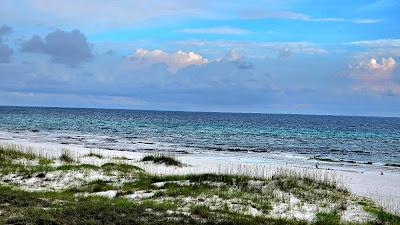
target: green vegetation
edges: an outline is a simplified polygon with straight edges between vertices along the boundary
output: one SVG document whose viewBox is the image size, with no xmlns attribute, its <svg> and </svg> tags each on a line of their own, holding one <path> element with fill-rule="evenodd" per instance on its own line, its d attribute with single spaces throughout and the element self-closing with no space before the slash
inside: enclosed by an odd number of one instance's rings
<svg viewBox="0 0 400 225">
<path fill-rule="evenodd" d="M 168 165 L 169 166 L 182 166 L 182 163 L 176 159 L 174 157 L 160 154 L 156 155 L 148 155 L 144 157 L 143 156 L 142 162 L 151 161 L 155 163 Z"/>
<path fill-rule="evenodd" d="M 61 156 L 60 155 L 59 160 L 64 161 L 62 162 L 70 163 L 74 162 L 74 160 L 70 152 L 68 151 L 70 150 L 64 149 L 63 150 Z"/>
<path fill-rule="evenodd" d="M 80 164 L 66 158 L 73 159 L 67 151 L 61 166 L 55 166 L 52 160 L 37 156 L 31 152 L 21 151 L 14 147 L 5 148 L 0 146 L 0 224 L 150 224 L 233 224 L 312 225 L 400 225 L 400 218 L 375 206 L 372 202 L 355 198 L 326 176 L 317 177 L 317 175 L 285 170 L 279 171 L 269 179 L 259 179 L 243 175 L 209 174 L 172 175 L 166 176 L 149 174 L 137 166 L 120 163 L 106 163 L 102 165 Z M 314 215 L 314 220 L 308 221 L 275 217 L 271 216 L 276 206 L 281 204 L 287 205 L 287 213 L 305 204 L 315 204 L 318 208 Z M 377 220 L 363 223 L 344 223 L 341 218 L 349 203 L 360 205 L 369 213 Z M 45 188 L 47 184 L 59 182 L 70 177 L 62 177 L 63 172 L 76 177 L 81 182 L 77 185 L 69 186 L 62 189 L 41 191 L 29 188 L 25 182 L 31 185 L 32 181 L 39 183 Z M 98 196 L 111 189 L 118 195 L 114 198 Z M 89 171 L 96 176 L 96 180 L 88 179 L 84 173 Z M 33 164 L 19 163 L 19 159 L 30 160 L 37 163 Z M 8 179 L 6 175 L 14 175 Z M 297 204 L 291 204 L 294 199 Z"/>
<path fill-rule="evenodd" d="M 40 158 L 39 160 L 39 164 L 43 166 L 49 166 L 53 161 L 53 160 L 46 158 Z"/>
<path fill-rule="evenodd" d="M 374 206 L 371 202 L 370 202 L 365 205 L 364 206 L 364 210 L 370 213 L 376 217 L 377 219 L 377 224 L 381 224 L 398 225 L 400 224 L 400 216 L 397 216 L 385 211 L 384 210 L 383 208 Z"/>
<path fill-rule="evenodd" d="M 115 156 L 113 157 L 112 158 L 112 159 L 117 160 L 131 160 L 131 159 L 124 156 Z"/>
<path fill-rule="evenodd" d="M 63 165 L 59 166 L 54 169 L 57 170 L 64 170 L 62 171 L 74 170 L 91 169 L 95 170 L 101 168 L 95 165 L 87 164 L 75 164 L 77 165 L 71 164 L 65 164 Z"/>
<path fill-rule="evenodd" d="M 337 212 L 323 213 L 321 212 L 316 214 L 316 225 L 337 225 L 341 224 L 340 221 L 340 215 L 337 214 Z"/>
<path fill-rule="evenodd" d="M 90 152 L 90 153 L 85 155 L 85 157 L 94 157 L 99 159 L 103 159 L 104 157 L 100 154 L 92 152 Z"/>
<path fill-rule="evenodd" d="M 102 168 L 109 171 L 113 171 L 114 170 L 123 172 L 128 173 L 126 172 L 139 171 L 143 171 L 142 169 L 138 167 L 133 165 L 125 164 L 119 163 L 121 164 L 111 163 L 107 163 L 105 164 L 104 164 L 100 167 Z"/>
<path fill-rule="evenodd" d="M 0 146 L 0 160 L 9 159 L 25 159 L 32 160 L 37 158 L 37 156 L 31 151 L 26 151 L 18 150 L 18 147 L 16 146 Z"/>
</svg>

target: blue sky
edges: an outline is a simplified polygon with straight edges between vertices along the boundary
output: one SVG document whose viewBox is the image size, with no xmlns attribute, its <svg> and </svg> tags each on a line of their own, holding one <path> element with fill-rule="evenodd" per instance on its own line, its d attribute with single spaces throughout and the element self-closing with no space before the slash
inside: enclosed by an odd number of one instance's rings
<svg viewBox="0 0 400 225">
<path fill-rule="evenodd" d="M 393 0 L 349 1 L 310 1 L 300 0 L 278 1 L 137 1 L 133 0 L 105 1 L 3 0 L 0 7 L 0 105 L 57 106 L 171 110 L 288 113 L 356 115 L 400 116 L 400 70 L 398 66 L 400 58 L 400 2 Z"/>
</svg>

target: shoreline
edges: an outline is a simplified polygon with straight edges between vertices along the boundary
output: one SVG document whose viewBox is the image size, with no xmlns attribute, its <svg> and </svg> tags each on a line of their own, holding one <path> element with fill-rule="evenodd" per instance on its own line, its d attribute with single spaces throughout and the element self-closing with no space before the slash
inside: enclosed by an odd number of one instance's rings
<svg viewBox="0 0 400 225">
<path fill-rule="evenodd" d="M 400 166 L 395 162 L 375 162 L 357 161 L 350 159 L 339 159 L 323 156 L 325 155 L 315 155 L 302 153 L 273 151 L 271 152 L 265 151 L 241 151 L 217 150 L 199 149 L 192 147 L 175 146 L 170 143 L 155 142 L 151 140 L 136 140 L 135 144 L 124 141 L 120 141 L 117 137 L 109 137 L 109 136 L 73 133 L 65 133 L 19 132 L 16 133 L 7 131 L 0 131 L 0 141 L 13 142 L 21 142 L 25 144 L 33 144 L 37 143 L 64 147 L 76 146 L 82 149 L 99 149 L 106 151 L 117 151 L 145 153 L 159 152 L 163 153 L 180 155 L 201 156 L 216 158 L 222 157 L 231 161 L 239 159 L 244 162 L 266 164 L 277 164 L 281 165 L 292 164 L 301 165 L 307 167 L 321 166 L 326 169 L 360 172 L 374 172 L 395 173 L 400 175 Z M 80 141 L 81 138 L 90 140 L 89 143 Z M 116 142 L 100 142 L 101 138 L 107 141 L 113 140 Z M 65 142 L 65 138 L 70 139 L 70 142 Z M 99 143 L 96 144 L 90 143 L 94 141 Z"/>
<path fill-rule="evenodd" d="M 337 170 L 346 170 L 362 172 L 379 170 L 381 171 L 400 174 L 400 166 L 397 161 L 384 159 L 365 158 L 346 157 L 342 158 L 328 153 L 339 151 L 333 149 L 316 153 L 310 153 L 306 151 L 292 151 L 270 150 L 260 151 L 244 147 L 236 149 L 212 147 L 205 145 L 198 146 L 182 145 L 179 143 L 173 143 L 156 140 L 149 138 L 140 138 L 136 136 L 129 137 L 104 134 L 98 134 L 74 132 L 57 132 L 33 130 L 8 131 L 4 130 L 0 130 L 0 140 L 9 141 L 16 141 L 59 144 L 65 146 L 77 145 L 85 148 L 137 152 L 167 152 L 173 154 L 205 155 L 210 156 L 219 156 L 228 157 L 233 156 L 250 160 L 252 162 L 275 163 L 284 164 L 291 163 L 314 166 L 317 164 L 321 164 L 326 167 L 333 167 Z M 350 150 L 343 155 L 350 153 L 371 154 L 371 151 L 355 150 Z"/>
<path fill-rule="evenodd" d="M 220 154 L 173 154 L 186 166 L 180 167 L 170 167 L 162 165 L 157 165 L 140 162 L 141 157 L 149 154 L 149 152 L 137 152 L 101 149 L 92 149 L 77 145 L 65 145 L 53 143 L 47 143 L 33 142 L 25 140 L 0 140 L 0 145 L 17 145 L 28 149 L 36 153 L 44 155 L 51 158 L 57 158 L 61 153 L 62 149 L 68 149 L 82 163 L 86 163 L 98 165 L 108 162 L 113 162 L 113 158 L 118 157 L 125 157 L 130 158 L 123 163 L 136 165 L 150 173 L 164 175 L 200 174 L 205 173 L 225 173 L 258 176 L 268 176 L 268 171 L 275 171 L 281 168 L 288 168 L 297 170 L 312 171 L 320 174 L 327 173 L 333 174 L 337 178 L 339 182 L 353 194 L 360 196 L 369 198 L 387 210 L 400 214 L 400 174 L 396 171 L 385 171 L 382 176 L 379 170 L 368 169 L 363 171 L 358 171 L 351 168 L 342 167 L 328 163 L 319 163 L 319 169 L 316 169 L 314 164 L 284 163 L 272 159 L 266 160 L 258 157 L 252 158 L 250 157 L 242 158 L 237 155 L 228 156 Z M 102 160 L 82 157 L 92 152 L 99 153 L 107 158 Z"/>
</svg>

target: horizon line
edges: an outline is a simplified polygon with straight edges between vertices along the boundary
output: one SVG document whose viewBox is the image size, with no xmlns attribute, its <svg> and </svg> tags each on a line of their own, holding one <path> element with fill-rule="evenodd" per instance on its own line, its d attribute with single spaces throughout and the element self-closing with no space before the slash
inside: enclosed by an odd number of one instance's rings
<svg viewBox="0 0 400 225">
<path fill-rule="evenodd" d="M 276 115 L 288 115 L 311 116 L 316 116 L 351 117 L 360 117 L 383 118 L 400 118 L 400 116 L 388 116 L 366 115 L 361 115 L 339 114 L 325 114 L 291 113 L 280 113 L 258 112 L 244 112 L 222 111 L 205 111 L 183 110 L 173 110 L 151 109 L 144 109 L 122 108 L 106 108 L 98 107 L 100 108 L 92 107 L 82 107 L 60 106 L 39 106 L 17 105 L 0 105 L 0 107 L 11 107 L 42 108 L 48 108 L 71 109 L 83 109 L 106 110 L 117 110 L 138 111 L 142 111 L 165 112 L 172 112 L 195 113 L 209 113 L 232 114 L 253 114 Z"/>
</svg>

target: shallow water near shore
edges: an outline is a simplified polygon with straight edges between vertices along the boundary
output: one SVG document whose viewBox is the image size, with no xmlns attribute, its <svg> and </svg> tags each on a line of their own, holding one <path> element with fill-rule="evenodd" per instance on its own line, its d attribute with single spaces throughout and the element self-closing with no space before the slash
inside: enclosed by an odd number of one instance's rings
<svg viewBox="0 0 400 225">
<path fill-rule="evenodd" d="M 261 114 L 212 113 L 120 110 L 94 109 L 14 107 L 0 107 L 0 137 L 4 140 L 24 140 L 42 142 L 49 142 L 67 145 L 75 144 L 90 148 L 98 148 L 114 150 L 172 152 L 186 154 L 205 153 L 216 156 L 235 156 L 240 155 L 245 160 L 280 160 L 284 163 L 298 162 L 325 163 L 354 168 L 384 168 L 396 171 L 400 168 L 400 118 L 329 116 Z"/>
</svg>

